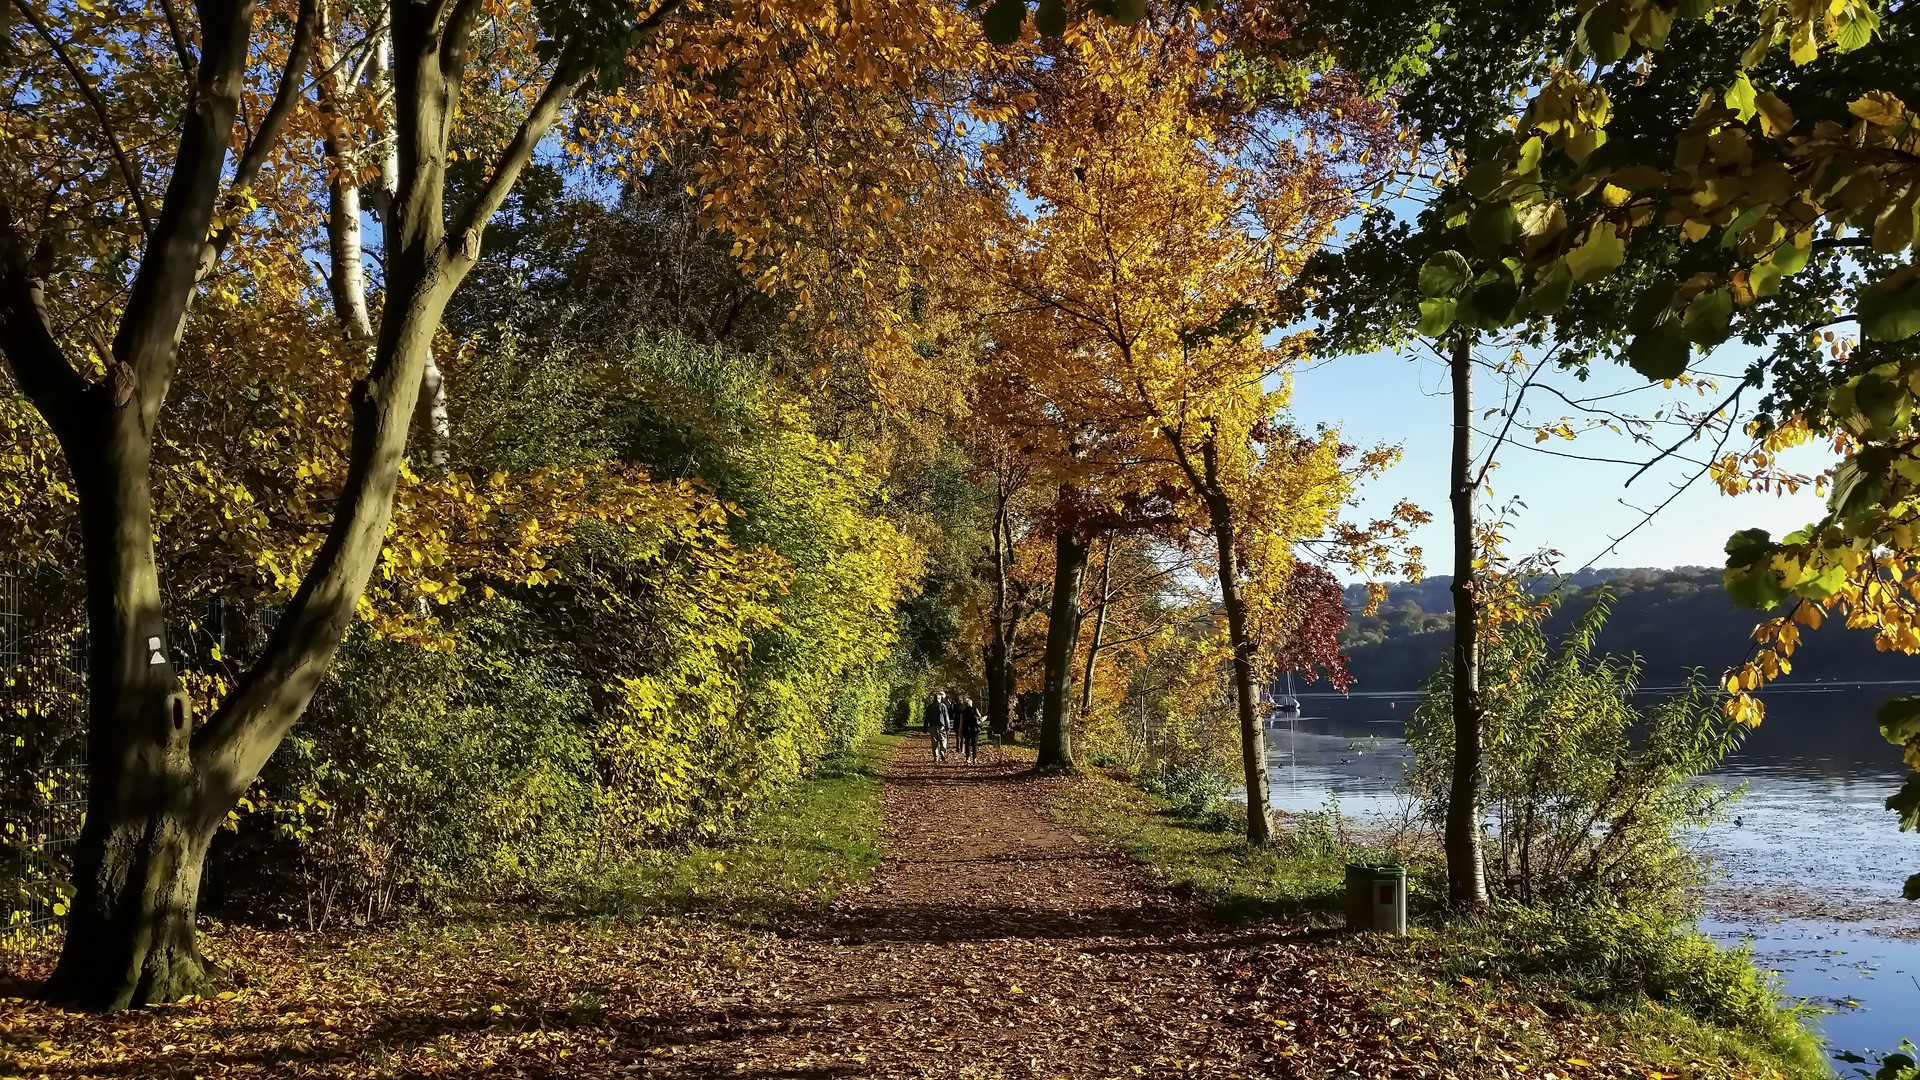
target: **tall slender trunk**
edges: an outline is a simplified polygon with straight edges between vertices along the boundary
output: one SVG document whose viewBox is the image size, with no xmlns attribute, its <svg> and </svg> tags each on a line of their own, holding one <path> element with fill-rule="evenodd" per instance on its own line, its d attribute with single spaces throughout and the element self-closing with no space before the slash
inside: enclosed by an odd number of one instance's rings
<svg viewBox="0 0 1920 1080">
<path fill-rule="evenodd" d="M 1110 532 L 1106 538 L 1098 592 L 1098 601 L 1094 616 L 1094 629 L 1089 643 L 1081 684 L 1080 716 L 1084 718 L 1090 711 L 1092 706 L 1094 679 L 1098 657 L 1101 650 L 1108 606 L 1111 601 L 1111 566 L 1116 537 Z"/>
<path fill-rule="evenodd" d="M 1003 736 L 1009 731 L 1015 690 L 1012 665 L 1013 635 L 1015 619 L 1009 603 L 1009 586 L 1011 547 L 1008 506 L 1010 496 L 1003 488 L 998 497 L 993 529 L 994 586 L 995 592 L 993 620 L 984 658 L 988 693 L 988 722 L 991 730 Z"/>
<path fill-rule="evenodd" d="M 988 642 L 982 650 L 982 657 L 986 687 L 986 717 L 989 730 L 998 733 L 1003 733 L 1004 710 L 1008 699 L 1008 689 L 1004 680 L 1004 667 L 1000 661 L 1001 641 L 997 628 L 993 628 Z"/>
<path fill-rule="evenodd" d="M 1217 447 L 1211 437 L 1201 446 L 1205 486 L 1203 490 L 1216 545 L 1217 569 L 1232 651 L 1232 671 L 1236 709 L 1239 723 L 1248 825 L 1248 844 L 1262 848 L 1271 842 L 1272 828 L 1264 733 L 1257 711 L 1255 680 L 1255 646 L 1250 637 L 1246 607 L 1238 585 L 1238 571 L 1235 547 L 1236 529 L 1231 504 L 1219 476 Z"/>
<path fill-rule="evenodd" d="M 1044 695 L 1036 767 L 1042 770 L 1071 770 L 1077 768 L 1068 730 L 1074 662 L 1079 625 L 1079 598 L 1090 545 L 1071 527 L 1058 533 L 1050 619 L 1044 659 Z"/>
<path fill-rule="evenodd" d="M 1475 477 L 1473 471 L 1473 436 L 1472 361 L 1475 335 L 1464 331 L 1455 339 L 1450 363 L 1453 403 L 1453 433 L 1450 471 L 1454 556 L 1454 623 L 1452 661 L 1452 718 L 1454 730 L 1454 763 L 1445 823 L 1444 845 L 1447 863 L 1449 900 L 1456 904 L 1475 908 L 1488 903 L 1482 850 L 1481 815 L 1483 702 L 1480 687 L 1480 617 L 1475 564 Z"/>
<path fill-rule="evenodd" d="M 365 255 L 361 172 L 364 149 L 351 141 L 346 124 L 328 124 L 322 144 L 330 165 L 328 236 L 332 271 L 329 283 L 337 317 L 348 340 L 368 352 L 370 365 L 376 341 L 364 267 Z M 358 90 L 358 67 L 337 55 L 336 27 L 324 5 L 315 65 L 323 112 L 339 113 Z M 420 398 L 426 421 L 426 456 L 437 469 L 447 468 L 451 425 L 444 377 L 431 349 L 424 360 Z M 370 202 L 389 228 L 399 182 L 398 138 L 387 139 L 380 153 L 380 173 L 366 188 Z M 376 95 L 388 103 L 382 108 L 389 132 L 397 125 L 396 96 L 392 91 L 390 34 L 383 27 L 370 47 L 373 54 L 365 58 Z"/>
</svg>

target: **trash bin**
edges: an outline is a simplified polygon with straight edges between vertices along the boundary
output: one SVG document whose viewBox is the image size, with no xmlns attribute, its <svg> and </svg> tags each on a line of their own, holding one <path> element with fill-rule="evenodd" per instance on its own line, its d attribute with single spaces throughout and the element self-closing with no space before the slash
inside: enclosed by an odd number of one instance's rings
<svg viewBox="0 0 1920 1080">
<path fill-rule="evenodd" d="M 1348 864 L 1346 871 L 1346 912 L 1348 929 L 1363 932 L 1378 932 L 1401 936 L 1406 934 L 1407 891 L 1405 867 L 1396 865 L 1370 865 Z"/>
</svg>

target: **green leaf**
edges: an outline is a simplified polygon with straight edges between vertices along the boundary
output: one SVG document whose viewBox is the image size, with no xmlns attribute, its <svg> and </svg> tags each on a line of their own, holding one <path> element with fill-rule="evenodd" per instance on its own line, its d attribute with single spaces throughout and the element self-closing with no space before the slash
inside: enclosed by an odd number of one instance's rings
<svg viewBox="0 0 1920 1080">
<path fill-rule="evenodd" d="M 1658 381 L 1676 378 L 1685 372 L 1691 353 L 1689 342 L 1676 326 L 1670 322 L 1638 334 L 1626 349 L 1625 356 L 1630 366 L 1648 379 Z"/>
<path fill-rule="evenodd" d="M 1419 303 L 1420 318 L 1416 328 L 1419 333 L 1428 337 L 1438 337 L 1446 332 L 1454 321 L 1458 304 L 1457 300 L 1450 298 L 1428 298 Z"/>
<path fill-rule="evenodd" d="M 1568 140 L 1564 148 L 1570 160 L 1576 165 L 1584 165 L 1593 154 L 1609 140 L 1606 130 L 1597 128 L 1582 131 Z"/>
<path fill-rule="evenodd" d="M 1478 199 L 1484 199 L 1500 186 L 1505 176 L 1505 167 L 1498 159 L 1491 159 L 1479 162 L 1470 168 L 1463 179 L 1461 187 L 1468 194 Z"/>
<path fill-rule="evenodd" d="M 1897 371 L 1885 374 L 1878 371 L 1870 371 L 1851 381 L 1852 388 L 1851 405 L 1867 422 L 1866 438 L 1878 441 L 1888 439 L 1906 427 L 1911 418 L 1912 399 L 1907 389 L 1906 380 L 1899 377 Z"/>
<path fill-rule="evenodd" d="M 1859 295 L 1858 314 L 1863 336 L 1870 340 L 1890 342 L 1903 340 L 1920 332 L 1920 282 L 1890 294 L 1877 286 L 1863 290 Z"/>
<path fill-rule="evenodd" d="M 1749 272 L 1749 285 L 1755 297 L 1766 297 L 1778 294 L 1783 276 L 1781 268 L 1768 260 L 1754 265 Z"/>
<path fill-rule="evenodd" d="M 1682 319 L 1682 331 L 1687 339 L 1709 347 L 1716 345 L 1725 340 L 1729 334 L 1734 304 L 1731 293 L 1726 287 L 1704 291 L 1689 302 Z"/>
<path fill-rule="evenodd" d="M 1731 247 L 1771 208 L 1771 204 L 1760 202 L 1745 209 L 1726 227 L 1718 246 L 1723 250 Z"/>
<path fill-rule="evenodd" d="M 1538 171 L 1545 144 L 1537 135 L 1528 139 L 1521 147 L 1514 171 L 1520 174 L 1530 174 Z"/>
<path fill-rule="evenodd" d="M 1111 0 L 1113 11 L 1112 16 L 1117 23 L 1124 26 L 1133 26 L 1137 24 L 1145 17 L 1145 0 Z"/>
<path fill-rule="evenodd" d="M 1815 574 L 1808 575 L 1804 574 L 1793 586 L 1793 593 L 1810 600 L 1823 600 L 1831 596 L 1843 586 L 1847 577 L 1844 565 L 1836 563 L 1827 566 Z"/>
<path fill-rule="evenodd" d="M 1064 0 L 1040 0 L 1034 16 L 1034 24 L 1037 32 L 1046 37 L 1059 37 L 1064 35 L 1068 22 L 1068 14 Z"/>
<path fill-rule="evenodd" d="M 1470 239 L 1479 249 L 1488 254 L 1497 254 L 1511 243 L 1516 229 L 1516 215 L 1510 203 L 1491 203 L 1483 205 L 1474 212 L 1467 224 L 1467 232 Z"/>
<path fill-rule="evenodd" d="M 1862 454 L 1844 460 L 1835 470 L 1828 502 L 1830 509 L 1841 518 L 1851 517 L 1878 504 L 1884 494 L 1885 480 L 1880 468 L 1874 467 L 1880 463 Z"/>
<path fill-rule="evenodd" d="M 982 28 L 988 40 L 997 45 L 1008 45 L 1018 40 L 1027 14 L 1025 0 L 994 0 L 982 14 Z"/>
<path fill-rule="evenodd" d="M 1568 301 L 1573 287 L 1573 277 L 1565 261 L 1556 261 L 1533 291 L 1530 298 L 1531 306 L 1535 312 L 1544 315 L 1552 315 L 1558 313 Z"/>
<path fill-rule="evenodd" d="M 1778 574 L 1770 565 L 1775 548 L 1766 529 L 1749 529 L 1735 533 L 1724 546 L 1728 556 L 1723 584 L 1731 599 L 1744 606 L 1764 610 L 1776 605 L 1788 595 Z"/>
<path fill-rule="evenodd" d="M 1739 120 L 1747 122 L 1757 115 L 1757 94 L 1746 72 L 1742 71 L 1737 76 L 1731 87 L 1725 91 L 1723 99 L 1726 106 L 1733 111 Z"/>
<path fill-rule="evenodd" d="M 1727 567 L 1750 564 L 1765 556 L 1770 556 L 1773 546 L 1769 532 L 1764 529 L 1752 528 L 1737 532 L 1730 537 L 1722 548 L 1728 556 Z"/>
<path fill-rule="evenodd" d="M 1719 5 L 1717 0 L 1678 0 L 1674 10 L 1675 18 L 1680 19 L 1691 19 L 1696 20 L 1705 18 Z"/>
<path fill-rule="evenodd" d="M 1780 575 L 1769 566 L 1728 568 L 1723 575 L 1723 585 L 1730 598 L 1742 606 L 1762 611 L 1772 609 L 1788 596 L 1787 590 L 1780 584 Z"/>
<path fill-rule="evenodd" d="M 1835 49 L 1840 52 L 1850 52 L 1863 47 L 1870 42 L 1879 24 L 1879 13 L 1864 5 L 1848 4 L 1841 16 L 1841 22 L 1834 36 Z"/>
<path fill-rule="evenodd" d="M 1427 297 L 1440 297 L 1452 295 L 1472 276 L 1471 268 L 1466 258 L 1457 251 L 1448 250 L 1437 253 L 1427 260 L 1420 269 L 1418 277 L 1420 292 Z"/>
<path fill-rule="evenodd" d="M 1920 738 L 1920 696 L 1901 696 L 1886 700 L 1876 711 L 1875 720 L 1884 738 L 1893 746 L 1903 746 L 1910 740 Z"/>
<path fill-rule="evenodd" d="M 1790 244 L 1786 244 L 1774 250 L 1768 261 L 1780 268 L 1781 273 L 1789 276 L 1799 272 L 1807 266 L 1811 256 L 1811 247 L 1801 247 Z"/>
<path fill-rule="evenodd" d="M 1920 901 L 1920 872 L 1909 877 L 1904 885 L 1902 894 L 1903 898 L 1909 901 Z"/>
<path fill-rule="evenodd" d="M 1882 254 L 1892 254 L 1900 252 L 1912 245 L 1914 239 L 1916 210 L 1920 210 L 1920 185 L 1909 185 L 1903 194 L 1888 201 L 1876 215 L 1871 235 L 1873 251 Z"/>
<path fill-rule="evenodd" d="M 1613 3 L 1600 3 L 1591 8 L 1578 26 L 1577 36 L 1580 47 L 1602 65 L 1614 63 L 1625 56 L 1632 42 L 1624 27 L 1620 25 L 1620 5 Z"/>
<path fill-rule="evenodd" d="M 1646 333 L 1665 323 L 1671 318 L 1673 302 L 1678 291 L 1678 283 L 1670 279 L 1658 279 L 1640 293 L 1628 315 L 1627 328 L 1636 333 Z"/>
<path fill-rule="evenodd" d="M 1565 257 L 1575 283 L 1581 285 L 1590 284 L 1605 277 L 1620 265 L 1624 258 L 1624 244 L 1607 225 L 1603 224 L 1595 227 L 1585 242 Z"/>
<path fill-rule="evenodd" d="M 1482 327 L 1493 329 L 1510 325 L 1526 314 L 1520 305 L 1521 294 L 1518 285 L 1508 277 L 1502 276 L 1478 286 L 1472 291 L 1472 307 L 1478 313 Z"/>
<path fill-rule="evenodd" d="M 1899 814 L 1901 831 L 1920 830 L 1920 773 L 1911 774 L 1899 791 L 1885 801 L 1886 808 Z M 1916 875 L 1907 882 L 1907 899 L 1920 899 L 1920 895 L 1916 895 L 1916 883 L 1920 883 L 1920 875 Z"/>
</svg>

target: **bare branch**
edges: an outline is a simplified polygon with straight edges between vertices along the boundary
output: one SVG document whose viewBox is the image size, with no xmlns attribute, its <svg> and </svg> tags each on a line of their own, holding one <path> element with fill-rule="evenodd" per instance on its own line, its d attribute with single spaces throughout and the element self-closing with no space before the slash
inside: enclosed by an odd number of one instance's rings
<svg viewBox="0 0 1920 1080">
<path fill-rule="evenodd" d="M 318 0 L 301 0 L 293 38 L 275 97 L 259 128 L 244 150 L 234 176 L 233 189 L 246 189 L 263 164 L 301 95 L 301 81 L 311 55 L 318 14 Z"/>
<path fill-rule="evenodd" d="M 183 70 L 190 80 L 194 77 L 197 67 L 197 63 L 192 53 L 176 9 L 173 0 L 159 0 L 167 24 L 170 36 Z"/>
<path fill-rule="evenodd" d="M 1735 404 L 1747 388 L 1747 384 L 1743 381 L 1713 409 L 1699 418 L 1690 428 L 1689 432 L 1667 448 L 1640 466 L 1624 483 L 1623 487 L 1629 486 L 1659 462 L 1677 453 L 1682 446 L 1693 440 L 1722 412 Z"/>
<path fill-rule="evenodd" d="M 498 159 L 487 182 L 458 219 L 452 234 L 468 258 L 477 257 L 479 238 L 487 223 L 512 190 L 538 144 L 558 117 L 561 109 L 587 76 L 583 67 L 564 63 L 551 77 L 532 109 Z"/>
<path fill-rule="evenodd" d="M 153 217 L 140 179 L 115 129 L 105 103 L 83 70 L 74 60 L 63 43 L 56 38 L 26 0 L 14 0 L 14 4 L 67 69 L 97 117 L 117 165 L 123 176 L 135 205 L 143 238 L 150 236 Z"/>
<path fill-rule="evenodd" d="M 21 390 L 58 433 L 71 406 L 88 385 L 67 359 L 54 336 L 40 277 L 34 271 L 18 231 L 13 226 L 11 209 L 0 203 L 0 352 L 4 354 Z"/>
</svg>

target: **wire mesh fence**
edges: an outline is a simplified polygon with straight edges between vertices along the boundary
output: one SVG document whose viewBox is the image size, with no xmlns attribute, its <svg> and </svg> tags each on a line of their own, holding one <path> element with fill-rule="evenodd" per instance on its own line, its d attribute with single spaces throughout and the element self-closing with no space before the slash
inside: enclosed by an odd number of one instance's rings
<svg viewBox="0 0 1920 1080">
<path fill-rule="evenodd" d="M 0 761 L 5 763 L 0 779 L 0 945 L 23 945 L 54 930 L 65 913 L 71 856 L 84 818 L 86 681 L 84 633 L 75 618 L 59 616 L 36 602 L 32 577 L 0 568 Z"/>
</svg>

